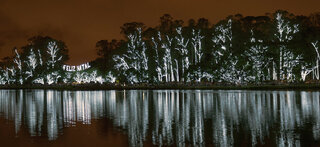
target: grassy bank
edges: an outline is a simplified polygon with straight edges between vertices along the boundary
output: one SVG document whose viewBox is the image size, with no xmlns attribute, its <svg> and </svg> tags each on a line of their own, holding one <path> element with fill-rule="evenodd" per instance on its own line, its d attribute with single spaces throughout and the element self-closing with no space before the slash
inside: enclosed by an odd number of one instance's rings
<svg viewBox="0 0 320 147">
<path fill-rule="evenodd" d="M 256 84 L 236 85 L 232 84 L 214 83 L 171 83 L 149 84 L 144 83 L 142 84 L 133 84 L 129 85 L 121 84 L 67 84 L 45 85 L 0 85 L 0 89 L 42 89 L 65 90 L 123 90 L 144 89 L 148 90 L 159 89 L 185 89 L 216 90 L 320 90 L 320 83 L 274 83 Z"/>
</svg>

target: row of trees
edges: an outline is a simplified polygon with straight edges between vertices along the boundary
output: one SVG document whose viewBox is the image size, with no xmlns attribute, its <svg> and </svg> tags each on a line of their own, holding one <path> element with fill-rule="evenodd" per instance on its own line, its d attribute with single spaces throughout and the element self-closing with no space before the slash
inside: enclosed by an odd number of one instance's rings
<svg viewBox="0 0 320 147">
<path fill-rule="evenodd" d="M 14 49 L 15 57 L 7 58 L 1 63 L 0 84 L 26 84 L 39 83 L 43 84 L 66 83 L 114 82 L 137 83 L 182 82 L 199 82 L 203 81 L 233 83 L 237 84 L 248 83 L 259 83 L 273 80 L 287 82 L 295 82 L 309 80 L 319 80 L 320 76 L 319 67 L 320 56 L 319 52 L 320 14 L 314 14 L 308 17 L 304 16 L 296 16 L 285 11 L 279 11 L 272 14 L 254 17 L 250 16 L 244 17 L 239 14 L 229 17 L 211 26 L 207 19 L 201 18 L 197 21 L 189 20 L 187 26 L 180 20 L 174 20 L 171 16 L 166 14 L 160 18 L 160 25 L 148 28 L 142 23 L 133 22 L 124 24 L 121 28 L 121 33 L 125 36 L 125 40 L 117 41 L 102 40 L 97 42 L 96 46 L 99 57 L 90 63 L 93 68 L 79 72 L 66 72 L 61 68 L 68 59 L 67 49 L 64 43 L 48 37 L 34 37 L 29 40 L 30 44 L 19 49 Z"/>
<path fill-rule="evenodd" d="M 55 40 L 49 37 L 34 37 L 29 40 L 29 45 L 23 47 L 19 50 L 16 48 L 13 49 L 14 53 L 14 58 L 6 57 L 2 63 L 0 75 L 0 84 L 25 84 L 36 83 L 43 84 L 45 83 L 50 84 L 57 83 L 65 74 L 61 69 L 60 65 L 64 63 L 68 58 L 67 50 L 65 45 L 63 42 Z"/>
<path fill-rule="evenodd" d="M 211 27 L 206 19 L 199 19 L 198 24 L 191 20 L 188 26 L 183 26 L 182 21 L 174 20 L 168 15 L 164 15 L 161 19 L 161 25 L 154 28 L 143 29 L 138 23 L 127 24 L 132 31 L 126 34 L 127 38 L 126 46 L 122 48 L 120 47 L 123 51 L 113 55 L 114 72 L 116 77 L 120 80 L 130 83 L 153 82 L 197 82 L 204 81 L 234 83 L 236 84 L 247 83 L 259 83 L 274 80 L 289 82 L 305 81 L 307 79 L 312 79 L 319 80 L 319 45 L 318 43 L 320 30 L 318 25 L 314 25 L 310 17 L 300 16 L 295 16 L 285 11 L 276 11 L 275 13 L 257 17 L 243 17 L 240 15 L 231 16 L 219 22 Z"/>
<path fill-rule="evenodd" d="M 16 48 L 13 49 L 14 55 L 13 57 L 6 57 L 1 64 L 0 71 L 0 85 L 9 84 L 46 84 L 71 83 L 75 82 L 78 83 L 93 83 L 114 82 L 115 78 L 110 74 L 105 76 L 101 76 L 100 71 L 98 71 L 94 68 L 82 71 L 68 71 L 62 68 L 63 66 L 68 59 L 68 51 L 65 44 L 61 41 L 56 40 L 49 37 L 43 37 L 39 36 L 28 39 L 29 44 L 23 47 L 19 50 Z"/>
</svg>

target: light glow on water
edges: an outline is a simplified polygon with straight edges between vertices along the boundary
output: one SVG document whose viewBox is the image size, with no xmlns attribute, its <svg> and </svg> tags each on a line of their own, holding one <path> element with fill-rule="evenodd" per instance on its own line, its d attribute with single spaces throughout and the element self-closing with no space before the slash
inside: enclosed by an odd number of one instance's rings
<svg viewBox="0 0 320 147">
<path fill-rule="evenodd" d="M 33 90 L 29 91 L 17 90 L 0 90 L 0 118 L 11 120 L 14 124 L 16 134 L 18 134 L 22 126 L 27 127 L 31 136 L 47 136 L 48 140 L 56 140 L 63 135 L 64 128 L 77 127 L 78 122 L 85 125 L 91 125 L 93 120 L 98 120 L 102 118 L 108 118 L 113 122 L 113 126 L 123 129 L 127 135 L 130 146 L 138 146 L 148 141 L 155 145 L 207 145 L 212 144 L 224 146 L 240 145 L 244 138 L 253 146 L 266 144 L 270 140 L 274 141 L 271 144 L 282 146 L 299 146 L 304 144 L 305 132 L 309 132 L 309 136 L 315 141 L 319 141 L 320 137 L 320 93 L 307 91 L 228 91 L 222 90 L 218 91 L 204 90 L 160 90 L 150 91 L 146 90 L 108 91 L 71 91 Z"/>
</svg>

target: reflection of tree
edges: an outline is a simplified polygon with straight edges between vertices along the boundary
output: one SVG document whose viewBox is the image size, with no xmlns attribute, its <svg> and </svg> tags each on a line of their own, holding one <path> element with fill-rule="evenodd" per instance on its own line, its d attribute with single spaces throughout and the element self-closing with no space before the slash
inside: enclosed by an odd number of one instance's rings
<svg viewBox="0 0 320 147">
<path fill-rule="evenodd" d="M 59 129 L 63 127 L 62 124 L 63 126 L 62 120 L 58 118 L 62 118 L 61 97 L 61 96 L 60 92 L 54 91 L 48 91 L 46 94 L 47 102 L 46 100 L 47 106 L 47 126 L 48 136 L 49 140 L 54 140 L 58 137 L 58 133 Z"/>
<path fill-rule="evenodd" d="M 142 145 L 146 139 L 149 119 L 149 97 L 147 91 L 131 91 L 120 93 L 119 97 L 115 97 L 116 93 L 112 91 L 107 95 L 107 99 L 108 113 L 109 117 L 113 118 L 116 126 L 119 126 L 127 130 L 128 132 L 129 141 L 130 145 Z"/>
<path fill-rule="evenodd" d="M 91 120 L 101 118 L 106 116 L 113 120 L 114 125 L 124 129 L 128 134 L 129 144 L 132 146 L 140 146 L 149 139 L 156 145 L 176 145 L 178 146 L 215 144 L 221 146 L 226 146 L 237 145 L 240 141 L 238 136 L 246 134 L 252 146 L 264 144 L 266 140 L 274 140 L 273 144 L 277 144 L 285 146 L 293 146 L 300 145 L 301 135 L 295 130 L 311 124 L 312 131 L 310 132 L 314 140 L 319 140 L 320 128 L 320 92 L 262 91 L 209 91 L 191 90 L 186 91 L 170 90 L 148 91 L 135 90 L 125 91 L 49 91 L 38 90 L 30 91 L 26 91 L 0 90 L 0 116 L 10 120 L 14 120 L 16 132 L 18 134 L 20 127 L 26 125 L 31 136 L 37 136 L 48 133 L 48 140 L 56 140 L 64 127 L 72 127 L 78 122 L 85 124 L 91 124 Z"/>
<path fill-rule="evenodd" d="M 25 100 L 26 106 L 25 104 L 26 110 L 26 117 L 29 118 L 34 118 L 32 119 L 28 119 L 26 120 L 28 125 L 29 131 L 31 135 L 32 136 L 41 135 L 40 133 L 42 129 L 43 120 L 44 106 L 44 91 L 39 91 L 32 93 L 27 96 L 31 97 Z M 19 104 L 22 105 L 22 104 L 23 103 Z M 22 97 L 21 98 L 22 100 Z M 40 134 L 37 134 L 38 133 Z"/>
</svg>

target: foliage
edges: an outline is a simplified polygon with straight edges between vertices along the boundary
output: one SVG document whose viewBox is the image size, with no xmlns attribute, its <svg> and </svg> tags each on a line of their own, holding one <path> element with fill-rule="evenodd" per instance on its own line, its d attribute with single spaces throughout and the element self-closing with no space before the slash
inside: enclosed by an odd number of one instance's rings
<svg viewBox="0 0 320 147">
<path fill-rule="evenodd" d="M 68 50 L 63 42 L 47 37 L 37 36 L 30 39 L 28 45 L 14 51 L 15 56 L 4 58 L 0 64 L 0 84 L 32 84 L 36 83 L 45 84 L 70 83 L 112 83 L 116 82 L 131 83 L 194 82 L 206 81 L 238 84 L 249 83 L 260 83 L 275 80 L 283 82 L 294 82 L 320 79 L 319 65 L 320 59 L 319 51 L 320 29 L 318 14 L 313 14 L 308 17 L 304 16 L 296 16 L 285 11 L 278 10 L 274 13 L 256 17 L 250 16 L 244 17 L 240 14 L 228 17 L 211 26 L 207 19 L 201 17 L 198 21 L 191 19 L 186 26 L 182 20 L 175 20 L 168 14 L 163 15 L 158 26 L 147 28 L 143 23 L 133 22 L 124 24 L 121 28 L 121 34 L 125 36 L 125 40 L 101 40 L 96 43 L 96 47 L 98 58 L 90 63 L 92 67 L 83 71 L 71 72 L 64 71 L 62 67 L 68 59 Z"/>
</svg>

